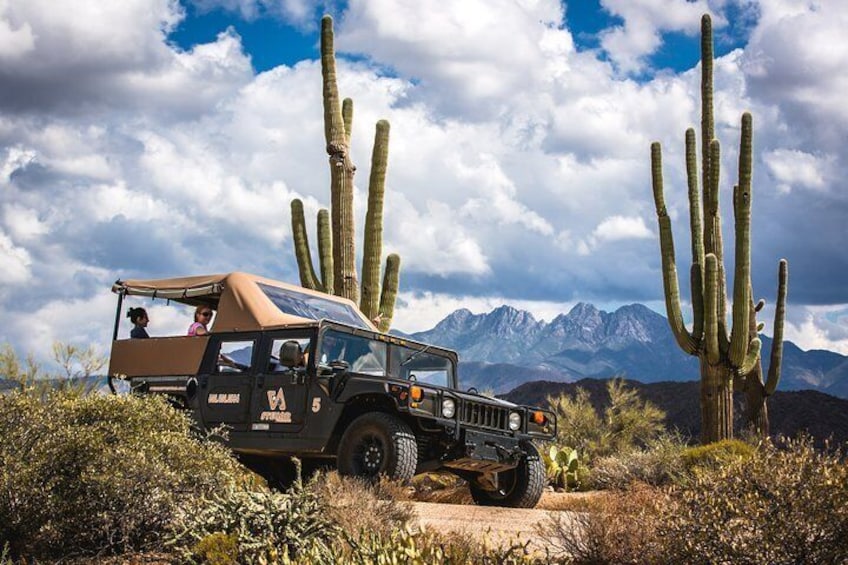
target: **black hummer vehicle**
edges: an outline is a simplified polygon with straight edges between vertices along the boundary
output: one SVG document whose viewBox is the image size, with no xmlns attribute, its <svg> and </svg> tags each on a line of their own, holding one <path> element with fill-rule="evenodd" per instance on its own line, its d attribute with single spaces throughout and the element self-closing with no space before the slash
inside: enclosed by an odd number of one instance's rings
<svg viewBox="0 0 848 565">
<path fill-rule="evenodd" d="M 425 471 L 449 471 L 467 480 L 477 504 L 533 508 L 541 496 L 545 480 L 543 463 L 532 439 L 552 439 L 556 428 L 555 416 L 549 411 L 523 406 L 459 390 L 456 373 L 457 355 L 452 351 L 377 332 L 351 301 L 243 273 L 149 281 L 117 281 L 112 290 L 120 296 L 109 373 L 128 380 L 135 392 L 165 394 L 192 410 L 197 421 L 207 430 L 224 424 L 228 428 L 227 443 L 247 465 L 273 480 L 279 464 L 293 455 L 303 459 L 335 461 L 341 474 L 406 478 Z M 216 310 L 216 319 L 206 336 L 117 340 L 123 297 L 132 295 L 166 299 Z"/>
</svg>

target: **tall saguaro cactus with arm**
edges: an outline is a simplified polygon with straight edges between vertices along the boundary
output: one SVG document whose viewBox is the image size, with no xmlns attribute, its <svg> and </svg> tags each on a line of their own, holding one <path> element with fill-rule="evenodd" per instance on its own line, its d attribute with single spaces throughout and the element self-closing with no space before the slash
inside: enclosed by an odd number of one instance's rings
<svg viewBox="0 0 848 565">
<path fill-rule="evenodd" d="M 714 137 L 712 70 L 713 55 L 711 21 L 709 15 L 703 15 L 701 28 L 702 86 L 702 148 L 701 190 L 699 194 L 695 134 L 692 128 L 686 131 L 685 141 L 687 177 L 689 193 L 692 258 L 690 273 L 693 313 L 693 324 L 691 333 L 683 322 L 671 222 L 664 202 L 661 149 L 660 143 L 652 143 L 651 150 L 653 191 L 659 227 L 664 291 L 669 322 L 676 341 L 685 352 L 698 357 L 700 362 L 701 439 L 703 444 L 733 437 L 733 409 L 732 394 L 735 382 L 748 392 L 748 416 L 762 433 L 767 433 L 766 397 L 773 392 L 779 379 L 787 278 L 787 263 L 781 259 L 773 346 L 768 381 L 763 385 L 760 357 L 761 343 L 757 335 L 756 310 L 752 297 L 750 249 L 752 182 L 752 117 L 748 112 L 742 115 L 738 183 L 732 192 L 735 224 L 735 258 L 733 282 L 732 324 L 728 333 L 726 286 L 719 202 L 720 145 Z"/>
<path fill-rule="evenodd" d="M 302 202 L 298 198 L 291 202 L 293 241 L 302 286 L 334 294 L 359 302 L 361 311 L 384 332 L 390 328 L 399 281 L 400 257 L 391 253 L 386 260 L 382 288 L 380 284 L 380 263 L 382 252 L 382 221 L 388 153 L 389 123 L 383 119 L 377 123 L 372 158 L 368 202 L 365 221 L 361 293 L 355 265 L 356 250 L 354 241 L 355 225 L 353 205 L 354 177 L 356 169 L 350 157 L 350 140 L 353 118 L 353 101 L 346 98 L 340 105 L 336 74 L 333 29 L 333 19 L 324 15 L 321 32 L 321 55 L 325 136 L 331 176 L 331 214 L 322 209 L 318 214 L 318 231 L 320 279 L 313 266 L 306 229 Z"/>
</svg>

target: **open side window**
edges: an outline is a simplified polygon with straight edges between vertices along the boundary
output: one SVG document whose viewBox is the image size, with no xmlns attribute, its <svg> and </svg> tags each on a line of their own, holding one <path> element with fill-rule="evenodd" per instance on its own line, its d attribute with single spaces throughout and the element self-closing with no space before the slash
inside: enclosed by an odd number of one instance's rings
<svg viewBox="0 0 848 565">
<path fill-rule="evenodd" d="M 253 362 L 254 352 L 256 348 L 256 340 L 222 340 L 217 353 L 215 369 L 215 373 L 245 373 L 250 372 Z"/>
</svg>

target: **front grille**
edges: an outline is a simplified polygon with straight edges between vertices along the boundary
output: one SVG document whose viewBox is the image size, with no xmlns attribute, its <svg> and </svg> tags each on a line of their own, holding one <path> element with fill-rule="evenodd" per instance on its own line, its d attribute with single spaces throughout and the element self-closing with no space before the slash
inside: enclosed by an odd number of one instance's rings
<svg viewBox="0 0 848 565">
<path fill-rule="evenodd" d="M 467 401 L 463 403 L 459 416 L 462 423 L 472 426 L 498 430 L 501 431 L 508 431 L 508 420 L 509 410 L 506 408 Z"/>
</svg>

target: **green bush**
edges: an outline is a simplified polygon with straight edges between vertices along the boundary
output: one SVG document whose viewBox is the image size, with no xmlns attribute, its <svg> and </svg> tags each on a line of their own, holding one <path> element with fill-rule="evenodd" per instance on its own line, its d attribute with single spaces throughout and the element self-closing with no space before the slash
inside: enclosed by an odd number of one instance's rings
<svg viewBox="0 0 848 565">
<path fill-rule="evenodd" d="M 7 541 L 12 557 L 46 558 L 61 555 L 90 555 L 159 548 L 178 511 L 196 508 L 204 497 L 238 481 L 243 472 L 227 450 L 211 442 L 199 441 L 191 432 L 188 418 L 156 397 L 82 396 L 66 392 L 33 393 L 25 390 L 0 396 L 0 546 Z"/>
<path fill-rule="evenodd" d="M 196 557 L 205 565 L 238 565 L 238 558 L 239 554 L 238 547 L 238 537 L 234 534 L 227 534 L 220 532 L 204 536 L 191 548 L 191 554 Z"/>
<path fill-rule="evenodd" d="M 689 473 L 697 473 L 701 471 L 718 468 L 751 457 L 756 453 L 756 447 L 739 439 L 728 439 L 706 445 L 686 448 L 681 454 L 681 460 Z"/>
<path fill-rule="evenodd" d="M 548 403 L 557 416 L 557 443 L 575 448 L 591 465 L 595 458 L 619 453 L 644 447 L 664 430 L 665 413 L 650 402 L 641 400 L 637 392 L 627 387 L 621 379 L 611 379 L 607 384 L 608 403 L 602 414 L 598 413 L 593 406 L 586 390 L 579 387 L 573 397 L 563 393 L 557 397 L 548 397 Z"/>
</svg>

